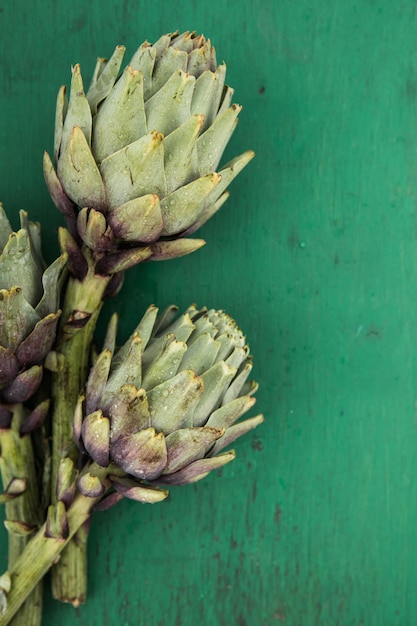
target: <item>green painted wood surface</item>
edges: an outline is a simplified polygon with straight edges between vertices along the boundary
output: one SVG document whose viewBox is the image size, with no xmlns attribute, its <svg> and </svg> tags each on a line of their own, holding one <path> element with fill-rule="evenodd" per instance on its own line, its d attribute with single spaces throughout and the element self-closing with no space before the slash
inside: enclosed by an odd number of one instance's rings
<svg viewBox="0 0 417 626">
<path fill-rule="evenodd" d="M 203 626 L 415 626 L 417 622 L 417 424 L 415 406 L 417 386 L 417 19 L 415 1 L 363 0 L 359 2 L 284 0 L 209 2 L 117 1 L 13 0 L 0 8 L 0 196 L 10 213 L 26 207 L 32 218 L 43 219 L 49 259 L 56 252 L 55 236 L 60 220 L 42 183 L 41 152 L 52 147 L 54 104 L 57 87 L 69 78 L 69 65 L 79 61 L 87 75 L 98 55 L 109 55 L 116 44 L 125 43 L 130 54 L 140 42 L 176 28 L 204 31 L 216 45 L 219 58 L 227 60 L 229 78 L 244 109 L 228 155 L 253 147 L 258 157 L 234 184 L 228 205 L 201 231 L 209 244 L 195 255 L 169 263 L 143 266 L 130 272 L 121 296 L 105 306 L 106 316 L 114 306 L 121 312 L 124 337 L 146 305 L 153 301 L 163 306 L 173 301 L 184 307 L 191 301 L 228 309 L 248 335 L 256 360 L 255 376 L 262 382 L 257 406 L 266 413 L 267 423 L 235 446 L 239 457 L 231 466 L 197 485 L 172 491 L 168 502 L 150 507 L 127 502 L 94 519 L 91 532 L 89 602 L 77 611 L 46 598 L 45 625 Z M 5 562 L 5 533 L 1 534 L 3 566 Z"/>
</svg>

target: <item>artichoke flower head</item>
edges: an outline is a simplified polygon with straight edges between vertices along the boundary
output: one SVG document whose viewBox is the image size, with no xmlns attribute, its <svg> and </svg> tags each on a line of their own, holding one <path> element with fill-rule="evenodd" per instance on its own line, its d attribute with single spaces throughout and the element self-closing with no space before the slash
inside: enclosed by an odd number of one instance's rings
<svg viewBox="0 0 417 626">
<path fill-rule="evenodd" d="M 80 398 L 74 421 L 74 429 L 80 448 L 101 467 L 108 467 L 116 497 L 127 497 L 146 502 L 158 500 L 164 492 L 154 488 L 160 485 L 179 485 L 197 481 L 234 459 L 234 451 L 219 454 L 227 445 L 262 422 L 263 415 L 238 421 L 255 403 L 256 383 L 247 380 L 252 367 L 249 349 L 241 332 L 225 312 L 191 307 L 176 320 L 176 307 L 171 307 L 159 317 L 156 308 L 151 306 L 128 341 L 114 354 L 115 324 L 110 325 L 103 350 L 92 368 L 87 382 L 85 398 Z M 79 489 L 87 495 L 95 496 L 102 486 L 95 484 L 87 470 L 79 479 Z"/>
<path fill-rule="evenodd" d="M 56 173 L 47 153 L 44 162 L 45 178 L 53 200 L 67 218 L 68 231 L 98 254 L 108 253 L 98 264 L 97 272 L 110 274 L 123 256 L 125 267 L 139 256 L 127 252 L 133 248 L 142 250 L 141 258 L 164 259 L 189 253 L 202 245 L 204 241 L 188 238 L 217 211 L 228 197 L 227 186 L 254 155 L 249 150 L 217 170 L 223 152 L 234 130 L 241 107 L 231 103 L 233 90 L 225 84 L 226 65 L 217 65 L 214 49 L 205 37 L 186 32 L 164 35 L 155 44 L 143 43 L 119 77 L 119 71 L 126 48 L 118 46 L 110 60 L 99 59 L 90 86 L 85 93 L 79 65 L 73 67 L 69 103 L 66 98 L 64 86 L 59 92 L 56 111 L 55 149 Z"/>
<path fill-rule="evenodd" d="M 58 320 L 60 316 L 59 303 L 60 287 L 66 258 L 62 256 L 46 269 L 41 253 L 40 224 L 28 221 L 27 213 L 20 211 L 21 228 L 17 232 L 13 232 L 4 210 L 0 203 L 0 416 L 9 414 L 3 404 L 25 402 L 35 393 L 42 379 L 43 368 L 42 363 L 54 342 Z"/>
</svg>

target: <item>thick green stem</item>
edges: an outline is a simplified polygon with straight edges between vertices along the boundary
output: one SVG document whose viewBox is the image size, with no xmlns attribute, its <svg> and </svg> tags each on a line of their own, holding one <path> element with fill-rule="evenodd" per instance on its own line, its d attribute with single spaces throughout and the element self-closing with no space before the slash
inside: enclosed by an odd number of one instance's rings
<svg viewBox="0 0 417 626">
<path fill-rule="evenodd" d="M 79 528 L 88 521 L 93 507 L 103 497 L 91 498 L 78 493 L 66 514 L 66 518 L 68 525 L 68 533 L 66 537 L 47 536 L 47 525 L 46 523 L 30 541 L 21 555 L 9 572 L 11 579 L 11 588 L 6 597 L 7 605 L 5 610 L 0 617 L 0 626 L 7 626 L 33 588 L 37 584 L 56 561 L 62 551 L 69 543 Z M 106 482 L 105 473 L 103 469 L 102 481 Z"/>
<path fill-rule="evenodd" d="M 76 462 L 78 452 L 74 443 L 73 430 L 74 409 L 79 396 L 84 388 L 88 371 L 91 344 L 94 330 L 101 306 L 104 292 L 111 278 L 94 274 L 93 263 L 83 282 L 71 278 L 68 284 L 57 346 L 58 358 L 58 371 L 54 373 L 52 387 L 53 408 L 52 423 L 53 445 L 52 468 L 52 502 L 56 501 L 55 489 L 59 464 L 63 457 L 68 456 Z M 86 546 L 87 534 L 84 530 L 71 542 L 52 573 L 52 593 L 55 598 L 65 602 L 71 602 L 76 606 L 85 601 L 87 581 L 86 566 Z"/>
<path fill-rule="evenodd" d="M 32 536 L 33 536 L 43 520 L 40 504 L 39 487 L 36 471 L 31 436 L 28 434 L 21 436 L 19 431 L 25 415 L 22 405 L 18 404 L 9 407 L 12 412 L 13 416 L 10 428 L 0 430 L 0 442 L 1 450 L 0 465 L 4 489 L 8 486 L 12 480 L 17 478 L 25 481 L 25 491 L 21 495 L 6 502 L 6 525 L 8 532 L 8 568 L 12 569 Z M 39 582 L 15 616 L 12 622 L 12 626 L 40 626 L 42 618 L 42 607 L 43 585 Z"/>
</svg>

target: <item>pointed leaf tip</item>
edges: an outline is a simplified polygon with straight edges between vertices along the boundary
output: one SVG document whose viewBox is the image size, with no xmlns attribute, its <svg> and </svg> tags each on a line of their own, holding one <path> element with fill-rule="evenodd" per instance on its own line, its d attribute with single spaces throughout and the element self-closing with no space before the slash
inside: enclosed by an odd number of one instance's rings
<svg viewBox="0 0 417 626">
<path fill-rule="evenodd" d="M 151 261 L 159 261 L 182 257 L 195 251 L 205 245 L 205 240 L 199 239 L 193 239 L 181 238 L 170 241 L 159 241 L 151 245 L 152 255 L 150 258 Z"/>
</svg>

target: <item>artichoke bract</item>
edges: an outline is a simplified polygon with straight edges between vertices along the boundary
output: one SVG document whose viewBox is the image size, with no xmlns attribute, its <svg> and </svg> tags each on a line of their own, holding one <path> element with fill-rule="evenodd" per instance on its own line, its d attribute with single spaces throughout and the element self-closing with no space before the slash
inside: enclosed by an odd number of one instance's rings
<svg viewBox="0 0 417 626">
<path fill-rule="evenodd" d="M 60 282 L 65 264 L 65 257 L 61 256 L 46 269 L 41 253 L 40 224 L 28 221 L 28 215 L 24 211 L 20 212 L 21 227 L 17 232 L 13 232 L 4 210 L 0 203 L 0 417 L 3 424 L 11 415 L 7 408 L 7 403 L 19 403 L 27 401 L 37 390 L 41 382 L 43 371 L 43 360 L 51 348 L 55 338 L 57 324 L 61 312 L 59 308 Z"/>
<path fill-rule="evenodd" d="M 166 492 L 155 490 L 158 485 L 179 485 L 197 481 L 235 458 L 233 450 L 219 454 L 227 445 L 262 422 L 263 415 L 238 421 L 255 403 L 256 382 L 248 380 L 252 365 L 249 348 L 234 321 L 225 312 L 191 307 L 175 320 L 177 308 L 172 306 L 159 317 L 156 308 L 151 306 L 128 341 L 114 354 L 116 323 L 110 324 L 104 347 L 89 374 L 85 396 L 79 400 L 74 422 L 74 431 L 80 447 L 98 466 L 108 467 L 116 497 L 127 497 L 145 502 L 161 500 Z M 88 470 L 81 474 L 78 485 L 82 493 L 96 497 L 102 486 Z"/>
<path fill-rule="evenodd" d="M 68 229 L 73 237 L 80 237 L 89 248 L 99 253 L 119 251 L 139 247 L 144 249 L 143 255 L 155 260 L 169 258 L 189 253 L 201 246 L 204 241 L 188 238 L 217 211 L 228 197 L 227 186 L 253 156 L 253 151 L 247 151 L 217 170 L 223 152 L 234 130 L 241 107 L 231 103 L 233 90 L 225 84 L 226 64 L 217 65 L 214 50 L 209 40 L 190 32 L 162 36 L 154 45 L 144 42 L 119 77 L 119 71 L 125 51 L 124 47 L 118 46 L 110 60 L 99 59 L 89 88 L 85 93 L 79 64 L 73 67 L 70 97 L 67 104 L 64 86 L 58 94 L 55 137 L 56 173 L 49 156 L 45 153 L 44 168 L 46 181 L 53 200 L 67 218 Z M 98 263 L 97 272 L 111 273 L 113 263 L 107 258 Z M 137 262 L 132 254 L 132 264 Z"/>
</svg>

